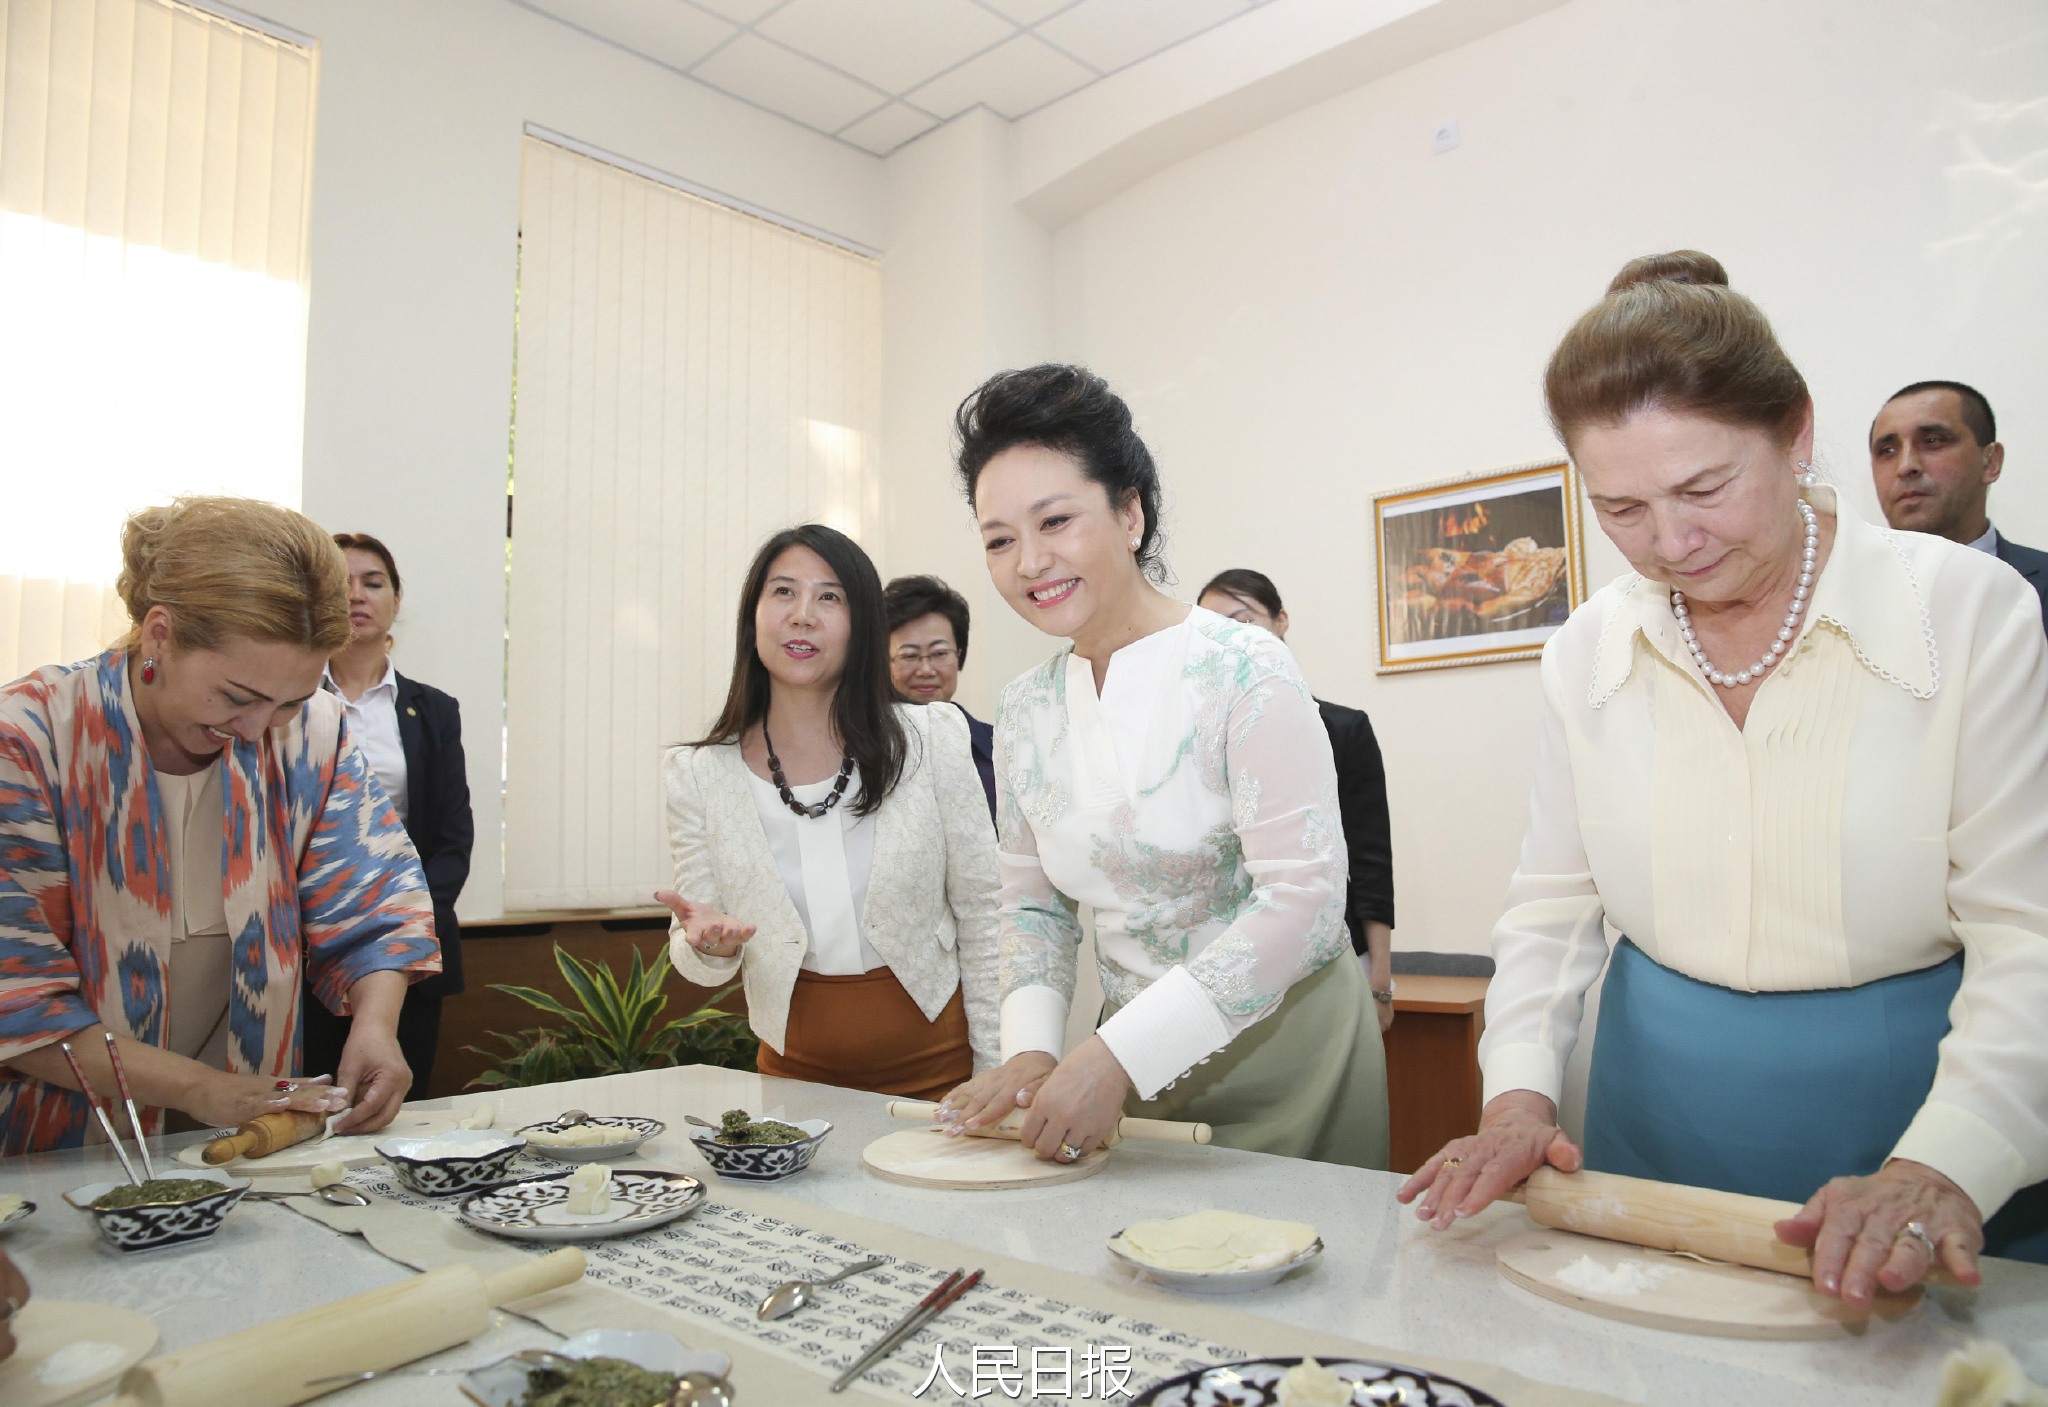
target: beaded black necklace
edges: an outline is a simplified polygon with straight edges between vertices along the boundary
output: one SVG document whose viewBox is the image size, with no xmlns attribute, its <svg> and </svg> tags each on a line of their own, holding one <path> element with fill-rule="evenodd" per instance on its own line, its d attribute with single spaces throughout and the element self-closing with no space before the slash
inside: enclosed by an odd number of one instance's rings
<svg viewBox="0 0 2048 1407">
<path fill-rule="evenodd" d="M 809 805 L 799 802 L 791 790 L 776 752 L 764 720 L 762 725 L 763 737 L 772 779 L 784 804 L 800 818 L 816 819 L 823 816 L 839 803 L 847 787 L 854 764 L 850 753 L 844 755 L 832 790 L 823 801 Z"/>
</svg>

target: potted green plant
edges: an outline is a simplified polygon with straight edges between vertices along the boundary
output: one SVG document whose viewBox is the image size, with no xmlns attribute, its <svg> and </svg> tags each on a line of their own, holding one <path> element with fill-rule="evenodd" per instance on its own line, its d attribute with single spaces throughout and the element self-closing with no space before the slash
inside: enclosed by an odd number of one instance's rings
<svg viewBox="0 0 2048 1407">
<path fill-rule="evenodd" d="M 758 1043 L 744 1017 L 716 1006 L 739 986 L 736 982 L 717 992 L 696 1012 L 656 1025 L 669 1000 L 663 988 L 671 969 L 665 949 L 658 951 L 651 965 L 634 949 L 631 969 L 622 983 L 605 963 L 582 961 L 556 943 L 554 958 L 576 1004 L 571 1005 L 540 989 L 509 984 L 490 986 L 557 1018 L 564 1024 L 492 1034 L 505 1048 L 464 1047 L 497 1063 L 468 1083 L 489 1088 L 521 1087 L 687 1064 L 707 1064 L 742 1070 L 754 1070 Z"/>
</svg>

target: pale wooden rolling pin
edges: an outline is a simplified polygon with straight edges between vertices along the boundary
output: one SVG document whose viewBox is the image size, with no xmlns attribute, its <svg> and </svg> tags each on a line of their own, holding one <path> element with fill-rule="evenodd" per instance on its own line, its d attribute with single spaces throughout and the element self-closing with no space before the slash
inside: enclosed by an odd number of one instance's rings
<svg viewBox="0 0 2048 1407">
<path fill-rule="evenodd" d="M 1591 1171 L 1567 1174 L 1545 1166 L 1531 1175 L 1525 1186 L 1508 1196 L 1523 1203 L 1532 1219 L 1543 1226 L 1654 1249 L 1683 1252 L 1713 1260 L 1779 1272 L 1809 1280 L 1812 1274 L 1812 1252 L 1777 1240 L 1774 1223 L 1798 1214 L 1799 1204 Z M 1947 1270 L 1938 1267 L 1922 1278 L 1927 1282 L 1952 1286 L 1958 1284 Z"/>
<path fill-rule="evenodd" d="M 567 1247 L 487 1277 L 468 1265 L 450 1266 L 140 1363 L 125 1375 L 112 1407 L 284 1407 L 339 1390 L 348 1384 L 307 1385 L 324 1376 L 394 1368 L 475 1338 L 488 1328 L 491 1308 L 577 1282 L 585 1270 L 582 1250 Z"/>
<path fill-rule="evenodd" d="M 1126 1139 L 1130 1140 L 1208 1144 L 1212 1137 L 1211 1127 L 1206 1124 L 1122 1117 L 1104 1146 L 1108 1147 Z M 932 1102 L 895 1099 L 888 1102 L 887 1111 L 891 1117 L 931 1123 L 939 1105 Z M 973 1136 L 1019 1140 L 1026 1112 L 1017 1109 L 993 1127 L 969 1131 Z"/>
<path fill-rule="evenodd" d="M 209 1165 L 220 1165 L 241 1157 L 260 1158 L 320 1135 L 325 1127 L 325 1115 L 297 1110 L 285 1110 L 259 1116 L 241 1125 L 237 1133 L 210 1141 L 204 1148 L 202 1156 Z"/>
</svg>

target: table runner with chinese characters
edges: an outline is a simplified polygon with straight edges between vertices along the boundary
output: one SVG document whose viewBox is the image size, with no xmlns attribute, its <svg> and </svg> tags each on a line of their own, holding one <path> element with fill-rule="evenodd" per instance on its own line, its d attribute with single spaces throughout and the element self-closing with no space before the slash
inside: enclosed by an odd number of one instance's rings
<svg viewBox="0 0 2048 1407">
<path fill-rule="evenodd" d="M 1274 1354 L 1311 1354 L 1410 1363 L 1490 1391 L 1513 1407 L 1606 1403 L 1612 1400 L 1553 1388 L 1486 1365 L 1417 1359 L 1141 1285 L 1119 1285 L 1011 1259 L 728 1182 L 711 1182 L 708 1202 L 682 1220 L 640 1235 L 582 1243 L 589 1265 L 582 1285 L 521 1305 L 520 1312 L 565 1335 L 597 1327 L 666 1329 L 694 1348 L 728 1352 L 744 1400 L 780 1404 L 827 1401 L 826 1385 L 954 1268 L 985 1268 L 984 1282 L 858 1382 L 863 1393 L 899 1403 L 1127 1401 L 1152 1384 L 1206 1364 Z M 466 1260 L 488 1273 L 496 1262 L 554 1247 L 502 1240 L 466 1226 L 456 1213 L 458 1198 L 424 1199 L 403 1188 L 382 1168 L 352 1171 L 349 1181 L 380 1199 L 366 1210 L 293 1200 L 293 1208 L 336 1229 L 363 1235 L 382 1254 L 420 1270 Z M 871 1254 L 888 1257 L 886 1264 L 821 1292 L 815 1306 L 773 1323 L 759 1323 L 754 1310 L 768 1290 L 787 1279 L 814 1279 Z M 516 1171 L 562 1171 L 550 1163 Z"/>
</svg>

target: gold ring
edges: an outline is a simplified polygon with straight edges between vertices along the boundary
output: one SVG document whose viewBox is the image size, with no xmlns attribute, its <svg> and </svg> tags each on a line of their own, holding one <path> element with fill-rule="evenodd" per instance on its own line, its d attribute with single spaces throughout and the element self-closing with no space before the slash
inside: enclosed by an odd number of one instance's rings
<svg viewBox="0 0 2048 1407">
<path fill-rule="evenodd" d="M 1464 1160 L 1460 1157 L 1450 1157 L 1441 1160 L 1440 1167 L 1444 1169 L 1454 1168 L 1461 1165 Z"/>
</svg>

